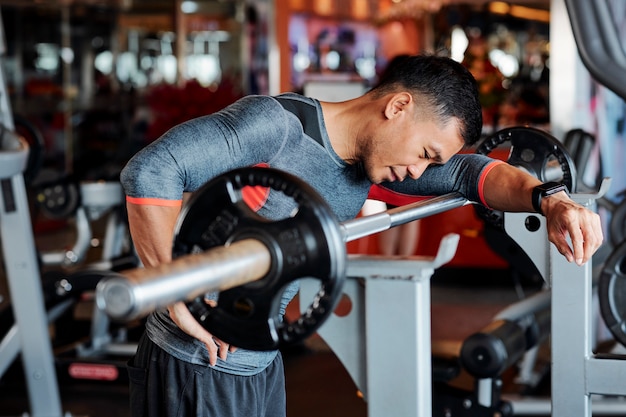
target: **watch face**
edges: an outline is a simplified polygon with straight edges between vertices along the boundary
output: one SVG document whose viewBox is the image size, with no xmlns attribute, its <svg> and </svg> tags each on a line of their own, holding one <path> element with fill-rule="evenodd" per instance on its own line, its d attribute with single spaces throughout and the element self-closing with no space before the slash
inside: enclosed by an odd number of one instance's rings
<svg viewBox="0 0 626 417">
<path fill-rule="evenodd" d="M 545 196 L 551 195 L 561 191 L 566 190 L 566 189 L 565 185 L 559 183 L 553 182 L 549 182 L 551 183 L 546 183 L 539 187 L 542 191 L 542 194 Z"/>
<path fill-rule="evenodd" d="M 547 183 L 541 184 L 535 187 L 532 194 L 532 205 L 536 212 L 543 214 L 541 210 L 541 201 L 543 197 L 547 197 L 557 193 L 561 191 L 567 191 L 567 187 L 563 184 L 555 182 L 549 182 Z"/>
</svg>

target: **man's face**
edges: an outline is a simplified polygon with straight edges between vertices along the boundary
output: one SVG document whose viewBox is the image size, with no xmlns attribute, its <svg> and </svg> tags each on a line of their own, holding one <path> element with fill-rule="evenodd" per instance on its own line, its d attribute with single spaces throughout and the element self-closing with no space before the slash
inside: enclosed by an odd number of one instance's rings
<svg viewBox="0 0 626 417">
<path fill-rule="evenodd" d="M 418 179 L 429 165 L 446 163 L 451 157 L 462 149 L 464 144 L 459 132 L 456 119 L 452 119 L 444 126 L 440 126 L 436 122 L 428 120 L 417 121 L 407 113 L 405 117 L 387 121 L 366 141 L 367 145 L 363 151 L 362 160 L 368 177 L 374 184 L 386 181 L 402 181 L 408 177 Z"/>
</svg>

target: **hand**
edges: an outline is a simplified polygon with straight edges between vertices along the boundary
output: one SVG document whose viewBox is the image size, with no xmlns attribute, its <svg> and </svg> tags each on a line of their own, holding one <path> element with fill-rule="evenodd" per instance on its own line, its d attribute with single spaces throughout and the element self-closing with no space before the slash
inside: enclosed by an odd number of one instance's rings
<svg viewBox="0 0 626 417">
<path fill-rule="evenodd" d="M 178 302 L 168 307 L 170 316 L 176 325 L 187 334 L 199 340 L 204 343 L 209 353 L 209 362 L 211 366 L 215 366 L 218 357 L 223 360 L 227 360 L 227 354 L 235 351 L 236 347 L 231 346 L 227 343 L 215 337 L 204 328 L 192 315 L 184 302 Z M 214 300 L 204 300 L 210 305 L 215 306 L 216 304 Z"/>
<path fill-rule="evenodd" d="M 603 235 L 600 217 L 592 211 L 572 201 L 563 191 L 542 200 L 542 210 L 545 214 L 547 222 L 548 238 L 556 247 L 559 252 L 569 261 L 581 265 L 587 262 L 601 245 L 603 241 Z M 571 247 L 567 240 L 568 236 L 570 237 Z"/>
</svg>

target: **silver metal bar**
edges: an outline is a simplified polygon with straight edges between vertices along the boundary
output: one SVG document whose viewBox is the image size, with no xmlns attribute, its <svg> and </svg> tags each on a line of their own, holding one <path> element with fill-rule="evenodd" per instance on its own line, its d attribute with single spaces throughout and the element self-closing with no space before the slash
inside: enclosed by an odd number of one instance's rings
<svg viewBox="0 0 626 417">
<path fill-rule="evenodd" d="M 267 274 L 271 267 L 271 252 L 261 241 L 254 239 L 247 239 L 233 243 L 227 247 L 214 248 L 202 253 L 183 256 L 172 261 L 154 268 L 136 268 L 102 280 L 96 290 L 96 300 L 98 307 L 106 312 L 112 318 L 122 320 L 130 320 L 144 316 L 153 311 L 179 301 L 187 301 L 207 292 L 221 291 L 261 279 Z M 389 228 L 465 205 L 469 202 L 458 193 L 452 193 L 393 209 L 389 211 L 355 219 L 339 224 L 345 240 L 349 241 L 385 230 Z"/>
<path fill-rule="evenodd" d="M 492 321 L 503 320 L 517 321 L 542 310 L 550 308 L 551 298 L 551 291 L 547 290 L 543 290 L 529 297 L 510 305 L 495 315 Z"/>
<path fill-rule="evenodd" d="M 402 206 L 379 213 L 342 222 L 340 225 L 345 241 L 348 242 L 373 234 L 384 231 L 390 228 L 413 221 L 466 205 L 471 203 L 459 193 L 454 192 L 436 197 Z"/>
<path fill-rule="evenodd" d="M 6 275 L 17 331 L 10 336 L 8 346 L 0 345 L 0 358 L 5 355 L 4 349 L 8 349 L 7 356 L 13 355 L 17 339 L 19 347 L 30 404 L 30 415 L 34 417 L 62 417 L 62 409 L 50 338 L 41 283 L 41 278 L 36 255 L 27 195 L 22 174 L 18 173 L 9 178 L 0 178 L 0 252 L 3 256 Z M 4 149 L 0 149 L 0 154 L 4 154 Z M 20 155 L 14 154 L 17 160 Z"/>
<path fill-rule="evenodd" d="M 150 312 L 179 301 L 190 300 L 209 291 L 220 291 L 260 279 L 269 272 L 271 265 L 271 256 L 268 248 L 260 241 L 253 238 L 235 242 L 226 247 L 219 247 L 200 253 L 183 256 L 172 261 L 153 268 L 137 268 L 124 272 L 118 276 L 101 280 L 96 289 L 96 301 L 98 306 L 114 319 L 130 320 L 147 315 Z"/>
</svg>

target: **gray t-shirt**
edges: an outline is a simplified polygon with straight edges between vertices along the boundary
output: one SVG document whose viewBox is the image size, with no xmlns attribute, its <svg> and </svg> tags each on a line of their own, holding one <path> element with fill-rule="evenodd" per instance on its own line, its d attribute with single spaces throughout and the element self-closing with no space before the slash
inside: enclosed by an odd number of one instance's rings
<svg viewBox="0 0 626 417">
<path fill-rule="evenodd" d="M 307 126 L 307 135 L 298 117 L 286 110 L 275 98 L 267 96 L 248 96 L 216 113 L 191 120 L 175 127 L 136 154 L 128 163 L 122 172 L 121 179 L 127 197 L 172 200 L 181 200 L 184 192 L 193 192 L 211 179 L 227 171 L 237 168 L 264 164 L 294 174 L 309 184 L 325 199 L 341 222 L 357 216 L 367 197 L 372 184 L 364 175 L 359 164 L 349 165 L 334 152 L 327 133 L 320 104 L 317 100 L 290 93 L 280 96 L 309 105 L 316 116 L 317 126 Z M 430 168 L 418 179 L 383 185 L 397 192 L 419 196 L 437 195 L 453 191 L 460 192 L 472 201 L 480 201 L 480 179 L 485 167 L 493 161 L 483 155 L 456 155 L 447 165 Z M 146 333 L 152 341 L 174 357 L 188 362 L 208 366 L 208 354 L 204 344 L 181 331 L 168 316 L 167 309 L 150 314 L 146 324 Z M 219 359 L 215 369 L 239 375 L 252 375 L 261 371 L 273 361 L 277 351 L 261 352 L 238 349 L 224 361 Z M 272 220 L 287 217 L 293 208 L 291 198 L 271 189 L 267 202 L 257 213 Z M 295 282 L 287 288 L 282 298 L 282 312 L 299 288 Z"/>
</svg>

